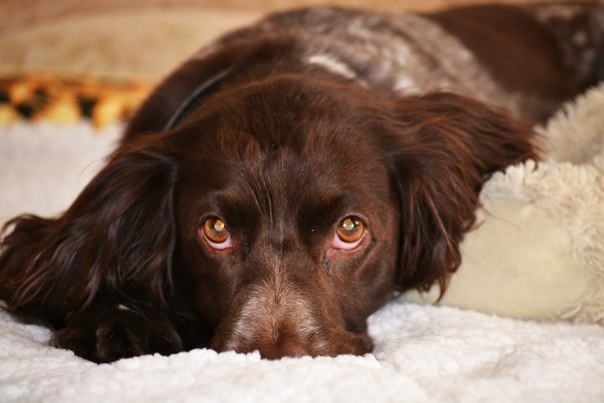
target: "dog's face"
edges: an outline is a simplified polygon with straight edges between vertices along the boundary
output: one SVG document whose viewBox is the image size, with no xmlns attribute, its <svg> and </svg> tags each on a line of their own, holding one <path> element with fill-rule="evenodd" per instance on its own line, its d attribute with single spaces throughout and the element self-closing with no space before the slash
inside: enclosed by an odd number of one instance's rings
<svg viewBox="0 0 604 403">
<path fill-rule="evenodd" d="M 0 298 L 7 300 L 13 312 L 45 321 L 56 329 L 51 342 L 98 363 L 151 352 L 168 354 L 197 346 L 242 352 L 258 350 L 264 358 L 310 355 L 364 354 L 373 348 L 367 332 L 367 317 L 388 301 L 394 289 L 427 288 L 437 281 L 443 288 L 460 261 L 459 242 L 471 226 L 480 188 L 487 174 L 534 155 L 527 126 L 474 101 L 450 94 L 397 98 L 379 90 L 324 76 L 277 73 L 256 81 L 231 82 L 195 107 L 176 128 L 160 134 L 135 134 L 117 149 L 109 161 L 63 215 L 51 221 L 31 216 L 17 217 L 14 231 L 3 240 L 0 262 Z M 169 80 L 137 115 L 138 122 L 152 122 L 147 128 L 162 130 L 156 115 L 166 104 L 171 112 L 179 104 L 170 100 L 172 84 Z"/>
<path fill-rule="evenodd" d="M 183 271 L 178 281 L 197 313 L 215 332 L 210 345 L 217 350 L 258 351 L 265 357 L 272 358 L 291 355 L 312 355 L 361 354 L 371 351 L 372 343 L 367 334 L 366 318 L 390 298 L 395 284 L 398 247 L 399 210 L 397 199 L 378 132 L 367 115 L 367 108 L 347 99 L 345 91 L 324 91 L 318 83 L 303 84 L 287 78 L 254 85 L 231 93 L 202 107 L 202 111 L 175 133 L 179 140 L 188 144 L 188 151 L 182 155 L 175 198 Z"/>
</svg>

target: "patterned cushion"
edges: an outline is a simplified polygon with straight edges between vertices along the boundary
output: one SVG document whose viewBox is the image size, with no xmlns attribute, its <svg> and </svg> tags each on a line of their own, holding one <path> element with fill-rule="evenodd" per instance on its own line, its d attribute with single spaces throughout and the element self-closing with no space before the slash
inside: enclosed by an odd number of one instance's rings
<svg viewBox="0 0 604 403">
<path fill-rule="evenodd" d="M 109 124 L 128 119 L 136 110 L 149 93 L 153 87 L 152 83 L 141 81 L 130 81 L 106 80 L 95 78 L 70 78 L 47 74 L 30 74 L 4 77 L 0 77 L 0 126 L 4 126 L 19 120 L 36 121 L 47 120 L 57 123 L 68 124 L 77 122 L 83 119 L 90 121 L 95 128 L 101 129 Z"/>
</svg>

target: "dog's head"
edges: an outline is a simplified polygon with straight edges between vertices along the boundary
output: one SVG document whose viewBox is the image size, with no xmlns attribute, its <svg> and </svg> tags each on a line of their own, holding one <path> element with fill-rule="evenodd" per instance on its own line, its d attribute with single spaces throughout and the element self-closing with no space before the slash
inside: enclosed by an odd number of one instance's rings
<svg viewBox="0 0 604 403">
<path fill-rule="evenodd" d="M 511 161 L 499 142 L 510 128 L 499 116 L 480 105 L 455 96 L 445 95 L 396 101 L 378 92 L 296 76 L 280 76 L 223 92 L 210 100 L 172 134 L 180 152 L 175 201 L 180 267 L 176 284 L 184 288 L 179 293 L 213 331 L 211 346 L 217 350 L 260 351 L 263 356 L 361 354 L 372 350 L 366 322 L 369 315 L 389 300 L 395 288 L 426 287 L 438 280 L 444 281 L 459 262 L 458 242 L 469 227 L 483 175 Z M 482 134 L 482 145 L 472 144 Z"/>
<path fill-rule="evenodd" d="M 316 78 L 301 74 L 275 74 L 254 82 L 222 89 L 193 110 L 176 128 L 164 134 L 136 136 L 124 143 L 63 216 L 55 220 L 22 218 L 6 241 L 0 295 L 9 301 L 13 310 L 34 311 L 60 329 L 71 315 L 91 305 L 99 296 L 117 293 L 161 303 L 177 322 L 201 324 L 196 345 L 243 352 L 258 350 L 266 358 L 296 355 L 364 354 L 373 348 L 367 332 L 367 317 L 390 299 L 395 289 L 426 288 L 438 281 L 443 287 L 460 260 L 458 244 L 471 225 L 480 187 L 488 173 L 534 155 L 526 126 L 479 103 L 446 93 L 400 99 L 353 83 Z M 137 119 L 145 121 L 145 107 Z M 164 97 L 163 87 L 153 97 Z"/>
<path fill-rule="evenodd" d="M 176 140 L 187 145 L 187 151 L 180 156 L 179 180 L 176 186 L 175 195 L 183 274 L 187 291 L 197 310 L 216 332 L 211 345 L 218 350 L 259 351 L 266 357 L 303 354 L 322 355 L 369 352 L 372 345 L 366 333 L 366 318 L 389 299 L 395 285 L 400 214 L 397 191 L 388 169 L 387 155 L 380 132 L 384 123 L 376 122 L 370 107 L 362 105 L 362 100 L 350 100 L 343 88 L 325 88 L 320 84 L 286 77 L 248 86 L 222 95 L 204 105 L 199 112 L 174 134 Z"/>
</svg>

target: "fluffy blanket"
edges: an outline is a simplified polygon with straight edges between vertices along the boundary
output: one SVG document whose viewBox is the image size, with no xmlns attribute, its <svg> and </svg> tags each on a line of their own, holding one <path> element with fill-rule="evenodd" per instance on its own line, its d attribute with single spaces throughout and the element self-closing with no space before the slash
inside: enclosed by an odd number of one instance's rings
<svg viewBox="0 0 604 403">
<path fill-rule="evenodd" d="M 258 354 L 217 353 L 200 349 L 167 357 L 147 356 L 121 360 L 112 364 L 97 365 L 76 357 L 71 352 L 47 347 L 49 332 L 42 327 L 18 323 L 6 314 L 0 312 L 0 402 L 64 402 L 101 401 L 105 402 L 202 401 L 334 401 L 425 402 L 448 401 L 477 402 L 604 402 L 604 328 L 594 324 L 510 319 L 456 308 L 422 305 L 397 299 L 370 318 L 370 333 L 377 344 L 373 353 L 360 357 L 351 356 L 287 359 L 276 361 L 261 360 Z M 16 124 L 0 130 L 0 222 L 25 211 L 46 215 L 63 210 L 100 165 L 119 133 L 120 127 L 111 127 L 98 135 L 86 124 L 68 128 L 42 124 L 34 125 Z M 513 167 L 504 175 L 509 183 L 525 183 L 523 175 L 541 169 Z M 505 256 L 508 244 L 490 246 Z M 594 179 L 602 187 L 602 174 Z M 557 253 L 557 244 L 549 249 Z M 593 150 L 594 140 L 586 150 Z"/>
<path fill-rule="evenodd" d="M 559 319 L 604 324 L 604 120 L 601 113 L 604 109 L 604 83 L 564 106 L 545 126 L 537 128 L 540 134 L 538 141 L 542 156 L 541 162 L 528 161 L 495 174 L 485 185 L 480 195 L 481 205 L 478 211 L 477 228 L 469 233 L 462 244 L 462 265 L 454 276 L 441 304 L 478 310 L 484 312 L 525 319 Z M 408 298 L 415 301 L 434 302 L 438 295 L 438 286 L 426 294 L 409 293 Z"/>
</svg>

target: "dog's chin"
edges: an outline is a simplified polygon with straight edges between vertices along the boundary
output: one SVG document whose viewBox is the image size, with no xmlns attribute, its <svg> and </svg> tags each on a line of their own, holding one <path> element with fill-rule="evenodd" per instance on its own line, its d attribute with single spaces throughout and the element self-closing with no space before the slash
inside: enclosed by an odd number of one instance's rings
<svg viewBox="0 0 604 403">
<path fill-rule="evenodd" d="M 244 337 L 237 338 L 216 336 L 211 344 L 211 348 L 217 352 L 234 351 L 240 353 L 250 353 L 258 351 L 262 358 L 272 360 L 288 357 L 298 357 L 311 356 L 309 357 L 348 355 L 363 355 L 369 353 L 373 350 L 373 342 L 367 333 L 354 333 L 343 330 L 339 331 L 331 330 L 330 335 L 325 337 L 318 336 L 305 339 L 293 338 L 285 338 L 276 340 L 264 339 L 248 340 Z"/>
</svg>

